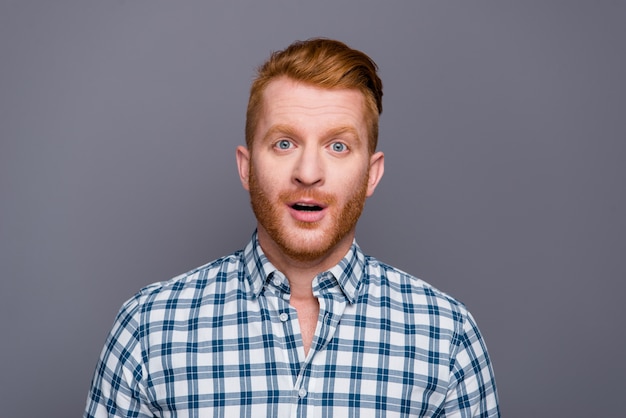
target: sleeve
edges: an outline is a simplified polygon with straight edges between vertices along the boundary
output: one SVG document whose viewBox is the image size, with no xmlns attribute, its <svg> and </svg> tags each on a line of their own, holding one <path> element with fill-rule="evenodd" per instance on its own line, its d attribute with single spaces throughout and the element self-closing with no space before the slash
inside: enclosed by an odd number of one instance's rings
<svg viewBox="0 0 626 418">
<path fill-rule="evenodd" d="M 490 359 L 484 342 L 474 319 L 468 311 L 462 329 L 454 343 L 455 349 L 450 366 L 450 382 L 446 398 L 445 417 L 500 417 L 500 412 L 494 375 Z"/>
<path fill-rule="evenodd" d="M 139 309 L 136 299 L 131 299 L 122 308 L 118 314 L 100 356 L 92 381 L 83 418 L 126 417 L 153 417 L 146 397 L 145 386 L 142 382 L 145 371 L 142 365 L 139 323 L 137 318 Z"/>
</svg>

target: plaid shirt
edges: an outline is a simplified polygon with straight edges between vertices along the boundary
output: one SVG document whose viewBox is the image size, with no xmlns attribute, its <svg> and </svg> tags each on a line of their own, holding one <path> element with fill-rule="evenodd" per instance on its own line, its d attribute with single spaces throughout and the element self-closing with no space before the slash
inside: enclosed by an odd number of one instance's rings
<svg viewBox="0 0 626 418">
<path fill-rule="evenodd" d="M 272 265 L 262 252 L 255 234 L 246 248 L 166 282 L 149 285 L 123 305 L 103 350 L 92 383 L 84 417 L 439 417 L 498 417 L 499 411 L 495 381 L 486 348 L 474 320 L 463 305 L 420 280 L 365 255 L 355 243 L 339 264 L 313 279 L 313 293 L 319 299 L 320 313 L 311 348 L 305 357 L 296 311 L 289 303 L 290 291 L 288 279 Z"/>
</svg>

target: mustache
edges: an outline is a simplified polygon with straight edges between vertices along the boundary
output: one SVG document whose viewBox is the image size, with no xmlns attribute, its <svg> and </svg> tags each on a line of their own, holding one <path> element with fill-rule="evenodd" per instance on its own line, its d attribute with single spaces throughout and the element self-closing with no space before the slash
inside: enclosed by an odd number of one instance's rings
<svg viewBox="0 0 626 418">
<path fill-rule="evenodd" d="M 302 200 L 311 200 L 317 203 L 325 205 L 332 205 L 337 201 L 336 197 L 332 194 L 323 192 L 316 190 L 305 190 L 303 191 L 288 191 L 282 192 L 278 195 L 280 201 L 285 202 L 296 202 Z"/>
</svg>

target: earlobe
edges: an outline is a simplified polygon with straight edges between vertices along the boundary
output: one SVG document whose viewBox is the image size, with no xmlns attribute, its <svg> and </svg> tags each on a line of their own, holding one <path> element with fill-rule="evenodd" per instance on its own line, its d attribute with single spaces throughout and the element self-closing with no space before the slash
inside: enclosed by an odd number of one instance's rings
<svg viewBox="0 0 626 418">
<path fill-rule="evenodd" d="M 374 192 L 384 173 L 384 153 L 379 151 L 373 154 L 370 158 L 369 176 L 368 183 L 368 187 L 366 196 L 370 197 Z"/>
<path fill-rule="evenodd" d="M 250 155 L 249 151 L 246 147 L 242 146 L 238 146 L 236 150 L 236 158 L 239 176 L 243 187 L 245 190 L 249 191 L 249 181 L 250 159 Z"/>
</svg>

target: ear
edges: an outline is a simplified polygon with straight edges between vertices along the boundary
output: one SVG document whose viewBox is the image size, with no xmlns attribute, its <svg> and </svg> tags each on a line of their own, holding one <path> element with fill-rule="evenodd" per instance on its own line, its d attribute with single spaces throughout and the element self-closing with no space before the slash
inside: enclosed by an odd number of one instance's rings
<svg viewBox="0 0 626 418">
<path fill-rule="evenodd" d="M 373 195 L 374 191 L 382 177 L 384 173 L 384 153 L 379 151 L 375 153 L 370 157 L 370 161 L 368 185 L 366 196 L 369 197 Z"/>
<path fill-rule="evenodd" d="M 236 158 L 239 176 L 243 187 L 245 190 L 249 191 L 249 181 L 250 159 L 250 152 L 246 147 L 242 146 L 238 146 L 236 150 Z"/>
</svg>

